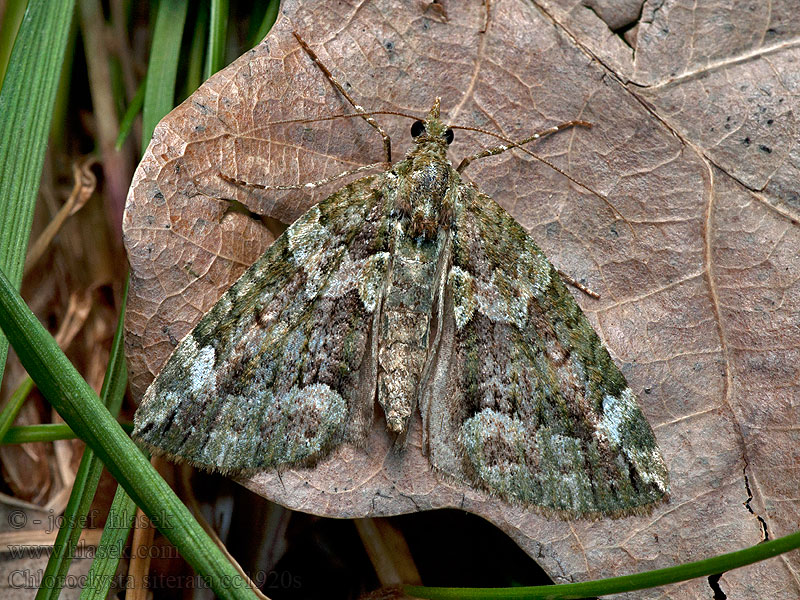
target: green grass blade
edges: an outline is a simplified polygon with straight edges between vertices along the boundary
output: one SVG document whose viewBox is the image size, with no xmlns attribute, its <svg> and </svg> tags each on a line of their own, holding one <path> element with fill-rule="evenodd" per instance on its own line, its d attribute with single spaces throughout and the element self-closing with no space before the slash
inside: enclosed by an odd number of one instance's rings
<svg viewBox="0 0 800 600">
<path fill-rule="evenodd" d="M 0 440 L 4 440 L 6 435 L 17 416 L 34 385 L 33 381 L 30 377 L 26 377 L 26 379 L 20 384 L 6 404 L 0 414 Z"/>
<path fill-rule="evenodd" d="M 75 47 L 78 30 L 76 19 L 73 19 L 66 39 L 64 58 L 61 65 L 59 79 L 54 99 L 48 144 L 48 148 L 64 148 L 66 144 L 67 129 L 71 107 L 70 102 L 70 92 L 73 83 L 72 79 L 75 56 Z"/>
<path fill-rule="evenodd" d="M 11 427 L 0 441 L 0 445 L 12 445 L 26 443 L 42 442 L 46 443 L 60 440 L 75 439 L 78 437 L 75 433 L 68 425 L 61 423 L 55 424 L 40 424 L 15 427 Z M 119 423 L 124 431 L 129 434 L 133 431 L 133 422 Z"/>
<path fill-rule="evenodd" d="M 270 0 L 265 12 L 264 16 L 256 33 L 251 40 L 251 46 L 254 46 L 264 39 L 275 22 L 277 18 L 280 5 L 280 0 Z"/>
<path fill-rule="evenodd" d="M 203 81 L 204 53 L 206 46 L 205 42 L 208 31 L 209 11 L 202 8 L 199 10 L 193 30 L 189 52 L 188 61 L 183 84 L 183 91 L 181 97 L 185 99 L 195 91 Z"/>
<path fill-rule="evenodd" d="M 136 508 L 135 504 L 120 485 L 118 486 L 97 551 L 96 556 L 88 573 L 85 585 L 80 596 L 80 600 L 103 600 L 107 597 L 120 560 L 123 555 L 127 539 L 134 521 Z"/>
<path fill-rule="evenodd" d="M 156 18 L 146 80 L 145 96 L 143 110 L 143 127 L 142 154 L 149 143 L 156 125 L 174 106 L 175 86 L 178 62 L 188 4 L 187 0 L 161 0 Z"/>
<path fill-rule="evenodd" d="M 0 86 L 1 86 L 5 75 L 10 54 L 28 2 L 27 0 L 9 0 L 6 4 L 0 22 L 0 31 L 2 34 L 0 37 Z"/>
<path fill-rule="evenodd" d="M 15 289 L 19 289 L 41 175 L 55 98 L 73 13 L 74 0 L 30 0 L 12 49 L 0 97 L 0 208 L 0 269 L 6 274 Z M 8 348 L 6 337 L 0 335 L 0 380 L 4 369 Z"/>
<path fill-rule="evenodd" d="M 62 519 L 52 553 L 49 558 L 41 583 L 36 595 L 36 600 L 54 600 L 58 598 L 65 583 L 69 568 L 101 476 L 103 464 L 87 447 L 82 457 Z"/>
<path fill-rule="evenodd" d="M 588 597 L 603 596 L 650 588 L 700 577 L 722 573 L 767 559 L 800 547 L 800 531 L 786 536 L 745 549 L 694 562 L 646 572 L 586 582 L 529 587 L 503 588 L 440 588 L 417 586 L 404 586 L 405 593 L 413 597 L 433 600 L 544 599 L 579 599 Z"/>
<path fill-rule="evenodd" d="M 211 0 L 210 21 L 210 30 L 208 50 L 206 56 L 206 62 L 204 72 L 204 79 L 207 79 L 225 66 L 225 54 L 229 13 L 229 4 L 228 0 Z"/>
<path fill-rule="evenodd" d="M 130 104 L 127 108 L 120 122 L 119 131 L 115 144 L 115 150 L 121 149 L 131 131 L 136 117 L 142 109 L 146 87 L 146 81 L 142 81 L 135 95 Z"/>
<path fill-rule="evenodd" d="M 43 583 L 37 593 L 36 600 L 57 600 L 62 589 L 76 548 L 102 473 L 103 464 L 90 448 L 85 448 L 81 460 L 54 546 L 54 551 L 50 556 L 42 579 Z M 124 314 L 127 297 L 128 287 L 126 283 L 122 299 L 119 318 L 101 391 L 101 399 L 112 417 L 116 418 L 121 407 L 127 383 L 127 372 L 123 349 Z"/>
<path fill-rule="evenodd" d="M 22 363 L 42 393 L 65 421 L 101 459 L 111 473 L 130 496 L 220 598 L 256 598 L 247 584 L 137 447 L 114 419 L 91 388 L 83 379 L 27 306 L 4 274 L 0 273 L 0 324 Z"/>
</svg>

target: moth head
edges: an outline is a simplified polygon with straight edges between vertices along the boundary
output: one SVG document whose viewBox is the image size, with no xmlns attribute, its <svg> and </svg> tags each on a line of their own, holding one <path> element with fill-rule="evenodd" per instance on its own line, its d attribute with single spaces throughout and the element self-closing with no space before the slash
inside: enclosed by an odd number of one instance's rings
<svg viewBox="0 0 800 600">
<path fill-rule="evenodd" d="M 454 136 L 452 129 L 440 121 L 440 98 L 437 97 L 432 108 L 424 120 L 418 120 L 413 123 L 411 127 L 411 134 L 416 143 L 433 142 L 443 143 L 446 146 L 452 143 Z"/>
</svg>

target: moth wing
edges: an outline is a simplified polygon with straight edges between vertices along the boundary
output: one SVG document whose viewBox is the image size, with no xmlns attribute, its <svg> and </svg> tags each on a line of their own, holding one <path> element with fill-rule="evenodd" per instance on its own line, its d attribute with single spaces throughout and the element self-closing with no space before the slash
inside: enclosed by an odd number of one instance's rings
<svg viewBox="0 0 800 600">
<path fill-rule="evenodd" d="M 456 206 L 452 240 L 452 266 L 446 278 L 440 343 L 427 392 L 421 400 L 427 451 L 435 468 L 460 479 L 467 480 L 506 500 L 560 512 L 565 515 L 623 515 L 661 499 L 667 491 L 668 475 L 653 433 L 624 378 L 558 274 L 521 225 L 490 198 L 464 185 Z"/>
<path fill-rule="evenodd" d="M 313 463 L 345 439 L 364 441 L 372 419 L 376 375 L 371 333 L 374 315 L 378 314 L 388 258 L 382 235 L 385 225 L 381 191 L 386 177 L 377 174 L 346 186 L 301 216 L 233 285 L 176 348 L 148 390 L 135 416 L 134 437 L 155 451 L 204 468 L 231 472 Z"/>
</svg>

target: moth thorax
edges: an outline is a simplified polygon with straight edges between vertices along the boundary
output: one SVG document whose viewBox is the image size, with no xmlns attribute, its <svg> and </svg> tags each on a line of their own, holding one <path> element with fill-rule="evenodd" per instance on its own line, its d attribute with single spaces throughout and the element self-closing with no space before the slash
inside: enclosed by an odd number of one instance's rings
<svg viewBox="0 0 800 600">
<path fill-rule="evenodd" d="M 421 236 L 427 239 L 435 238 L 439 229 L 446 225 L 443 221 L 449 213 L 445 208 L 448 191 L 452 183 L 450 175 L 452 168 L 443 160 L 417 160 L 410 177 L 411 185 L 409 189 L 408 205 L 410 220 L 408 232 L 413 238 Z"/>
</svg>

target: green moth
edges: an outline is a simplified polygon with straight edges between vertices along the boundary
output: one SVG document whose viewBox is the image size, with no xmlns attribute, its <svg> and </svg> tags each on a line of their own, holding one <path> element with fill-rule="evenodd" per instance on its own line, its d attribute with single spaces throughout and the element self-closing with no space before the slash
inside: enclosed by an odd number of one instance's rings
<svg viewBox="0 0 800 600">
<path fill-rule="evenodd" d="M 552 265 L 518 222 L 455 170 L 446 156 L 454 131 L 441 121 L 438 98 L 427 117 L 411 126 L 415 144 L 404 158 L 384 171 L 351 182 L 304 214 L 251 266 L 179 344 L 147 392 L 135 416 L 134 437 L 155 452 L 204 468 L 229 473 L 311 466 L 343 443 L 365 446 L 373 418 L 382 418 L 400 453 L 416 410 L 421 412 L 423 449 L 435 471 L 512 502 L 567 516 L 630 515 L 666 497 L 669 476 L 652 431 L 626 381 Z"/>
</svg>

